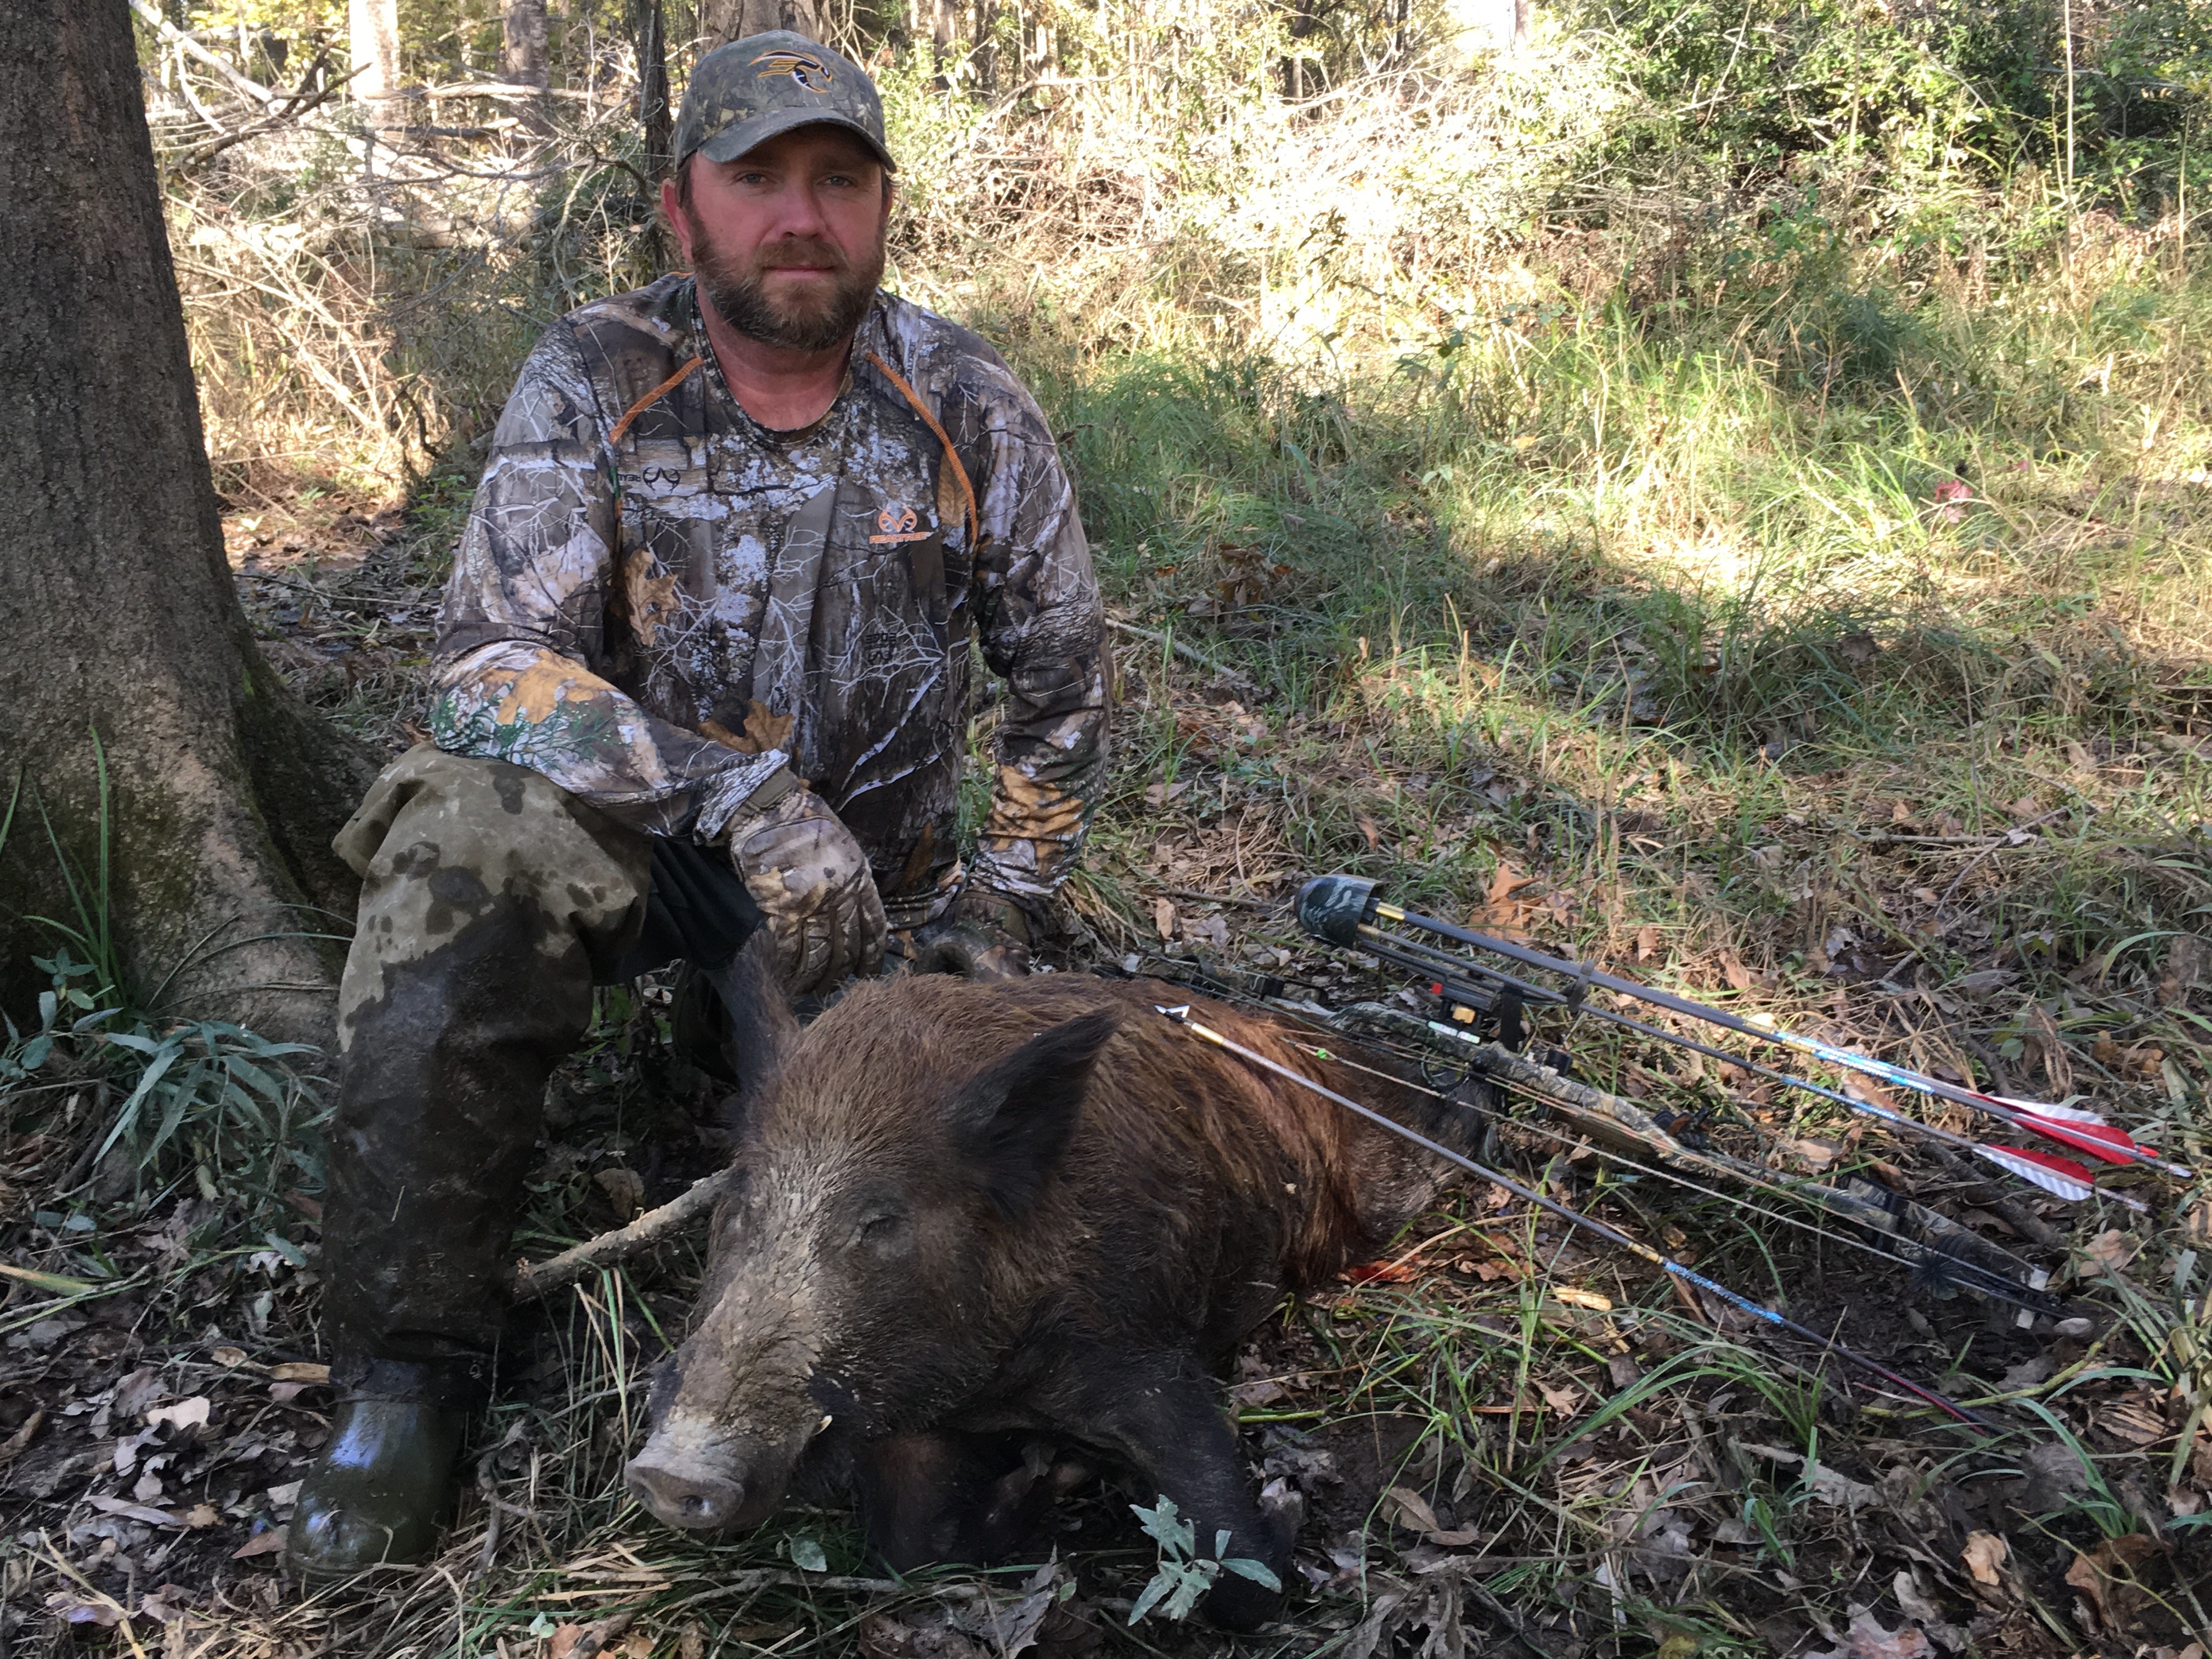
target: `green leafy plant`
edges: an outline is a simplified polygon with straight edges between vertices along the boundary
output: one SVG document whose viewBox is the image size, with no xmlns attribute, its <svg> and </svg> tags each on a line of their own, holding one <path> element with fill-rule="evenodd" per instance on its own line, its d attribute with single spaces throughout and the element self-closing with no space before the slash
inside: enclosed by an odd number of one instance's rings
<svg viewBox="0 0 2212 1659">
<path fill-rule="evenodd" d="M 1153 1508 L 1131 1505 L 1145 1531 L 1160 1547 L 1157 1571 L 1133 1603 L 1128 1621 L 1132 1626 L 1155 1612 L 1171 1622 L 1184 1620 L 1224 1570 L 1279 1593 L 1282 1587 L 1279 1577 L 1261 1560 L 1224 1556 L 1231 1534 L 1225 1529 L 1216 1533 L 1212 1557 L 1196 1555 L 1194 1525 L 1180 1516 L 1175 1502 L 1163 1494 Z"/>
</svg>

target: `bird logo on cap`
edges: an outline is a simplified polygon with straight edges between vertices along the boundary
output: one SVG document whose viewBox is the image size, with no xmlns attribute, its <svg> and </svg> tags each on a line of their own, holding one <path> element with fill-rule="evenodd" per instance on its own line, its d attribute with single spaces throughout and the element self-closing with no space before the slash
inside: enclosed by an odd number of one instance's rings
<svg viewBox="0 0 2212 1659">
<path fill-rule="evenodd" d="M 763 79 L 784 74 L 807 90 L 818 94 L 827 92 L 834 77 L 830 69 L 815 56 L 788 50 L 774 50 L 763 53 L 750 61 L 758 67 L 756 77 Z"/>
</svg>

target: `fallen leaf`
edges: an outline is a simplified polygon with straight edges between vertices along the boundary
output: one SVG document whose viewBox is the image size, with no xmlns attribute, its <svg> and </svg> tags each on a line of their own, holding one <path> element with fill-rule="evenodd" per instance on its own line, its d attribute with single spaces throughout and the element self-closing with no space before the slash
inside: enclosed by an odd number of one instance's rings
<svg viewBox="0 0 2212 1659">
<path fill-rule="evenodd" d="M 2208 951 L 2204 940 L 2196 934 L 2177 933 L 2170 941 L 2166 963 L 2155 990 L 2160 1005 L 2170 1007 L 2179 1005 L 2203 977 Z"/>
<path fill-rule="evenodd" d="M 2084 1278 L 2107 1273 L 2117 1273 L 2132 1261 L 2140 1248 L 2139 1243 L 2132 1235 L 2118 1229 L 2108 1229 L 2090 1240 L 2081 1249 L 2085 1259 L 2078 1270 Z"/>
<path fill-rule="evenodd" d="M 141 1598 L 139 1615 L 154 1623 L 165 1626 L 182 1618 L 191 1599 L 191 1592 L 173 1584 L 165 1584 L 160 1590 Z"/>
<path fill-rule="evenodd" d="M 549 1641 L 548 1659 L 570 1659 L 587 1627 L 580 1624 L 562 1624 L 556 1628 Z"/>
<path fill-rule="evenodd" d="M 172 1527 L 182 1526 L 185 1523 L 177 1516 L 142 1504 L 96 1494 L 87 1498 L 91 1506 L 103 1512 L 152 1525 Z"/>
<path fill-rule="evenodd" d="M 1425 1534 L 1425 1541 L 1438 1547 L 1455 1548 L 1465 1547 L 1483 1541 L 1485 1535 L 1479 1528 L 1469 1528 L 1432 1531 Z"/>
<path fill-rule="evenodd" d="M 1893 1112 L 1899 1109 L 1894 1098 L 1878 1085 L 1857 1075 L 1847 1075 L 1842 1081 L 1842 1091 L 1850 1097 Z"/>
<path fill-rule="evenodd" d="M 1409 1263 L 1379 1261 L 1347 1267 L 1340 1276 L 1345 1282 L 1355 1284 L 1407 1282 L 1416 1276 L 1414 1267 Z"/>
<path fill-rule="evenodd" d="M 1994 1588 L 2001 1583 L 1999 1571 L 2008 1555 L 2008 1545 L 2002 1536 L 1991 1533 L 1978 1531 L 1970 1533 L 1960 1557 L 1977 1583 Z"/>
<path fill-rule="evenodd" d="M 1720 963 L 1724 978 L 1731 989 L 1739 992 L 1749 991 L 1754 981 L 1750 971 L 1733 950 L 1722 951 Z"/>
<path fill-rule="evenodd" d="M 1379 850 L 1382 839 L 1381 830 L 1372 817 L 1364 813 L 1357 816 L 1357 824 L 1368 843 L 1370 851 Z"/>
<path fill-rule="evenodd" d="M 705 1628 L 697 1620 L 686 1621 L 679 1632 L 678 1639 L 678 1659 L 704 1659 L 707 1645 Z"/>
<path fill-rule="evenodd" d="M 638 1172 L 625 1167 L 615 1167 L 596 1171 L 592 1180 L 607 1195 L 620 1218 L 626 1221 L 643 1207 L 645 1189 L 643 1179 Z"/>
<path fill-rule="evenodd" d="M 1575 1415 L 1583 1407 L 1583 1396 L 1572 1388 L 1557 1387 L 1540 1380 L 1535 1385 L 1546 1402 L 1554 1410 L 1565 1416 Z"/>
<path fill-rule="evenodd" d="M 2092 1413 L 2092 1420 L 2118 1438 L 2135 1446 L 2148 1446 L 2165 1438 L 2168 1427 L 2158 1412 L 2138 1401 L 2124 1401 L 2099 1408 Z"/>
<path fill-rule="evenodd" d="M 1797 1453 L 1748 1442 L 1740 1442 L 1742 1449 L 1781 1464 L 1802 1469 L 1808 1490 L 1816 1501 L 1850 1510 L 1879 1500 L 1881 1495 L 1878 1488 L 1854 1480 L 1814 1459 L 1809 1461 Z"/>
<path fill-rule="evenodd" d="M 1656 927 L 1647 924 L 1638 928 L 1635 938 L 1634 956 L 1636 961 L 1642 962 L 1651 959 L 1657 952 L 1658 936 Z"/>
<path fill-rule="evenodd" d="M 287 1362 L 273 1366 L 269 1374 L 274 1382 L 307 1384 L 327 1383 L 331 1378 L 331 1370 L 327 1364 L 302 1362 Z"/>
<path fill-rule="evenodd" d="M 1501 860 L 1496 869 L 1485 896 L 1485 903 L 1493 907 L 1505 902 L 1514 893 L 1534 880 L 1534 877 L 1519 870 L 1508 860 Z"/>
<path fill-rule="evenodd" d="M 114 1419 L 124 1421 L 137 1417 L 149 1407 L 167 1394 L 158 1371 L 150 1368 L 142 1368 L 125 1376 L 117 1385 L 112 1406 Z"/>
<path fill-rule="evenodd" d="M 2164 1550 L 2159 1540 L 2141 1533 L 2102 1541 L 2093 1553 L 2077 1554 L 2065 1574 L 2065 1583 L 2081 1591 L 2106 1626 L 2116 1629 L 2131 1619 L 2142 1588 L 2134 1579 L 2133 1568 L 2140 1562 Z"/>
<path fill-rule="evenodd" d="M 74 1625 L 90 1624 L 112 1628 L 122 1617 L 122 1608 L 112 1601 L 85 1601 L 73 1593 L 61 1592 L 48 1595 L 46 1605 L 61 1621 Z"/>
<path fill-rule="evenodd" d="M 1165 897 L 1155 899 L 1153 905 L 1153 916 L 1155 927 L 1162 941 L 1171 941 L 1175 936 L 1177 919 L 1174 905 Z"/>
<path fill-rule="evenodd" d="M 1395 1485 L 1383 1493 L 1382 1508 L 1387 1517 L 1395 1524 L 1411 1531 L 1426 1533 L 1439 1530 L 1440 1522 L 1428 1504 L 1411 1488 Z"/>
<path fill-rule="evenodd" d="M 272 1528 L 253 1536 L 231 1555 L 232 1559 L 245 1559 L 283 1552 L 285 1547 L 285 1536 L 283 1529 Z"/>
<path fill-rule="evenodd" d="M 210 1357 L 214 1363 L 227 1368 L 234 1368 L 244 1363 L 248 1358 L 245 1351 L 231 1346 L 221 1346 L 211 1350 Z"/>
<path fill-rule="evenodd" d="M 1928 1638 L 1919 1629 L 1908 1625 L 1893 1632 L 1886 1629 L 1866 1607 L 1851 1608 L 1850 1625 L 1840 1644 L 1829 1650 L 1808 1655 L 1806 1659 L 1917 1659 L 1931 1651 Z"/>
<path fill-rule="evenodd" d="M 644 1631 L 632 1630 L 624 1639 L 621 1650 L 627 1659 L 650 1659 L 654 1645 L 653 1638 Z"/>
<path fill-rule="evenodd" d="M 1236 1384 L 1226 1391 L 1231 1407 L 1239 1409 L 1264 1407 L 1286 1397 L 1287 1392 L 1280 1382 L 1272 1378 L 1262 1378 Z"/>
<path fill-rule="evenodd" d="M 183 1517 L 185 1526 L 193 1529 L 204 1529 L 217 1525 L 222 1517 L 214 1506 L 203 1503 L 193 1506 Z"/>
<path fill-rule="evenodd" d="M 3 1443 L 0 1443 L 0 1467 L 4 1467 L 28 1446 L 45 1420 L 46 1412 L 41 1408 L 35 1409 L 19 1428 Z"/>
<path fill-rule="evenodd" d="M 156 1427 L 167 1425 L 180 1431 L 205 1426 L 210 1419 L 211 1403 L 207 1395 L 195 1395 L 170 1406 L 155 1407 L 143 1414 L 148 1425 Z"/>
</svg>

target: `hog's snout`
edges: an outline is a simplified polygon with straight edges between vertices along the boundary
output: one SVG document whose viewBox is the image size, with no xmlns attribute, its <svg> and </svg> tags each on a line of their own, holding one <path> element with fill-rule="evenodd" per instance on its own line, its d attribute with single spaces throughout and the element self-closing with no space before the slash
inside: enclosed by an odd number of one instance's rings
<svg viewBox="0 0 2212 1659">
<path fill-rule="evenodd" d="M 676 1528 L 708 1531 L 729 1525 L 739 1516 L 745 1494 L 743 1484 L 698 1470 L 669 1466 L 641 1455 L 629 1465 L 624 1474 L 629 1489 L 658 1519 Z"/>
</svg>

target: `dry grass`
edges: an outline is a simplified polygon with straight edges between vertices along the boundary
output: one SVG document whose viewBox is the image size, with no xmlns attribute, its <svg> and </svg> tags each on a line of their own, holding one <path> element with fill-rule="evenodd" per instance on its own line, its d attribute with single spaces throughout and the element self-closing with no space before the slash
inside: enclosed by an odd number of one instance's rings
<svg viewBox="0 0 2212 1659">
<path fill-rule="evenodd" d="M 1068 959 L 1263 969 L 1334 1001 L 1396 987 L 1299 939 L 1278 907 L 1304 874 L 1352 869 L 1438 910 L 2018 1094 L 2080 1093 L 2202 1163 L 2212 994 L 2205 981 L 2212 738 L 2204 288 L 2176 223 L 2056 212 L 2046 181 L 1957 195 L 1948 235 L 1905 240 L 1880 179 L 1842 168 L 1711 211 L 1696 173 L 1598 171 L 1607 136 L 1644 111 L 1608 36 L 1553 37 L 1486 74 L 1381 68 L 1303 107 L 1277 99 L 1274 24 L 1221 17 L 1202 43 L 1169 27 L 1076 42 L 1087 72 L 982 105 L 908 60 L 881 75 L 902 155 L 899 283 L 997 339 L 1041 391 L 1071 457 L 1123 636 L 1117 767 L 1069 916 Z M 1305 1504 L 1302 1601 L 1258 1652 L 1370 1655 L 2156 1653 L 2205 1633 L 2202 1527 L 2212 1495 L 2202 1190 L 2145 1187 L 2152 1217 L 2024 1199 L 1723 1068 L 1576 1030 L 1569 1044 L 1589 1076 L 1709 1122 L 1785 1168 L 1869 1170 L 2051 1267 L 2089 1324 L 2030 1331 L 1854 1249 L 1514 1127 L 1507 1152 L 1522 1174 L 2003 1420 L 2008 1437 L 1982 1449 L 1478 1188 L 1408 1232 L 1383 1273 L 1282 1312 L 1248 1351 L 1231 1395 L 1256 1463 Z M 261 1236 L 313 1244 L 305 1215 L 185 1188 L 80 1196 L 88 1232 L 16 1202 L 5 1242 L 17 1266 L 100 1279 L 144 1267 L 111 1317 L 8 1352 L 2 1432 L 40 1401 L 58 1414 L 9 1463 L 9 1601 L 125 1607 L 112 1644 L 183 1655 L 545 1655 L 564 1626 L 622 1615 L 629 1653 L 988 1653 L 1026 1580 L 969 1577 L 880 1593 L 842 1515 L 800 1512 L 738 1544 L 702 1547 L 649 1529 L 612 1478 L 636 1433 L 636 1375 L 680 1316 L 696 1266 L 682 1255 L 603 1282 L 525 1335 L 515 1389 L 486 1419 L 446 1557 L 383 1589 L 287 1603 L 269 1558 L 230 1560 L 311 1447 L 319 1401 L 208 1358 L 223 1333 L 264 1361 L 313 1358 L 313 1283 Z M 364 185 L 342 120 L 234 147 L 179 195 L 179 253 L 243 592 L 295 684 L 374 739 L 405 740 L 432 601 L 489 420 L 526 339 L 562 308 L 642 274 L 617 86 L 566 102 L 557 138 L 410 139 L 390 182 Z M 649 1005 L 622 1000 L 570 1070 L 526 1246 L 548 1249 L 611 1218 L 593 1175 L 690 1144 Z M 217 1527 L 163 1530 L 93 1504 L 131 1488 L 95 1459 L 33 1505 L 20 1472 L 83 1447 L 101 1395 L 134 1365 L 214 1401 L 211 1436 L 179 1448 L 161 1503 L 213 1502 Z M 1093 1491 L 1071 1510 L 1073 1591 L 1047 1650 L 1220 1651 L 1204 1632 L 1121 1627 L 1151 1561 L 1115 1497 Z M 35 1194 L 76 1157 L 51 1095 L 10 1094 L 7 1182 Z M 81 1316 L 15 1291 L 0 1324 Z M 70 1638 L 34 1617 L 14 1650 L 54 1652 Z M 223 1451 L 257 1434 L 270 1443 L 251 1480 Z M 1169 635 L 1231 669 L 1217 678 L 1162 647 Z M 828 1574 L 794 1565 L 794 1538 L 823 1548 Z"/>
</svg>

